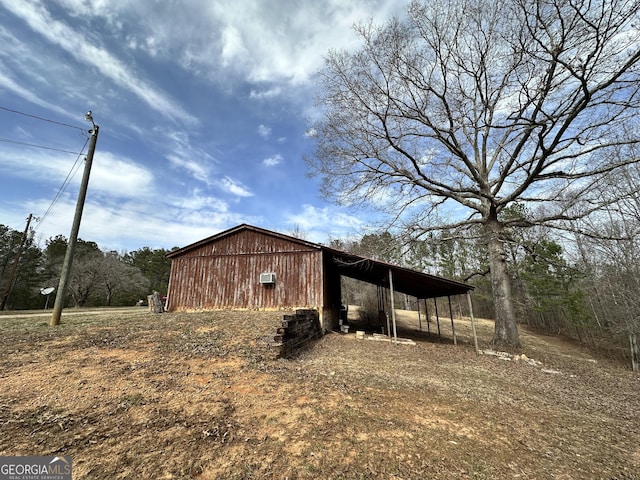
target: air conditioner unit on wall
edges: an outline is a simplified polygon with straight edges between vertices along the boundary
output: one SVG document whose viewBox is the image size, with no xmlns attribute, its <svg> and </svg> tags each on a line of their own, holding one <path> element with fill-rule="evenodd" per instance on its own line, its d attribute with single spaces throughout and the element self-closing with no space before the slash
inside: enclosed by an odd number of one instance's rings
<svg viewBox="0 0 640 480">
<path fill-rule="evenodd" d="M 269 273 L 261 273 L 260 276 L 260 283 L 263 284 L 274 284 L 276 279 L 276 275 L 272 272 L 267 272 Z"/>
</svg>

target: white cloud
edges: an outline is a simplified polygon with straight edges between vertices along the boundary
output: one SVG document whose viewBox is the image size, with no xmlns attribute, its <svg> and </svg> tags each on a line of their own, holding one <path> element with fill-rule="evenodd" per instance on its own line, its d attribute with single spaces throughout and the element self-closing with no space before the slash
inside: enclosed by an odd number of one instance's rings
<svg viewBox="0 0 640 480">
<path fill-rule="evenodd" d="M 283 1 L 275 3 L 257 0 L 192 0 L 188 2 L 160 2 L 150 8 L 148 2 L 110 1 L 60 0 L 70 13 L 80 17 L 97 16 L 104 18 L 117 33 L 121 30 L 127 30 L 126 43 L 135 48 L 143 48 L 150 54 L 177 59 L 186 68 L 198 75 L 204 74 L 214 79 L 225 75 L 221 67 L 242 76 L 244 80 L 254 83 L 286 81 L 296 85 L 307 82 L 322 63 L 323 55 L 331 48 L 351 48 L 359 43 L 352 25 L 372 19 L 382 22 L 393 12 L 402 12 L 409 0 L 327 0 L 315 2 Z M 251 96 L 271 95 L 282 92 L 279 86 L 263 90 L 254 90 Z"/>
<path fill-rule="evenodd" d="M 250 197 L 254 195 L 249 189 L 240 182 L 231 178 L 227 176 L 222 179 L 221 182 L 222 187 L 228 192 L 241 197 Z"/>
<path fill-rule="evenodd" d="M 250 94 L 250 98 L 252 99 L 265 100 L 280 96 L 282 92 L 282 88 L 279 86 L 275 86 L 265 89 L 251 89 Z"/>
<path fill-rule="evenodd" d="M 99 248 L 111 250 L 133 250 L 146 246 L 153 248 L 170 248 L 174 246 L 184 246 L 241 223 L 260 223 L 263 219 L 228 210 L 226 203 L 214 197 L 208 197 L 195 190 L 187 197 L 167 196 L 160 193 L 146 197 L 139 197 L 124 201 L 120 198 L 101 195 L 96 195 L 90 185 L 83 213 L 79 235 L 84 240 L 99 240 Z M 76 199 L 74 194 L 65 193 L 60 199 L 50 213 L 42 223 L 34 223 L 38 243 L 42 246 L 47 239 L 60 234 L 68 237 L 74 213 Z M 24 211 L 43 212 L 49 207 L 50 199 L 41 198 L 22 202 L 3 212 L 6 224 L 20 228 L 24 223 Z"/>
<path fill-rule="evenodd" d="M 271 133 L 271 128 L 267 126 L 261 124 L 260 126 L 259 124 L 258 131 L 259 135 L 265 139 L 268 139 Z"/>
<path fill-rule="evenodd" d="M 176 200 L 176 205 L 181 208 L 188 210 L 199 211 L 207 209 L 216 211 L 217 212 L 227 212 L 228 208 L 227 203 L 216 197 L 206 196 L 201 194 L 200 190 L 196 189 L 187 197 L 182 197 Z"/>
<path fill-rule="evenodd" d="M 154 177 L 153 172 L 146 168 L 129 160 L 108 152 L 96 152 L 92 165 L 90 180 L 90 189 L 108 193 L 113 196 L 124 197 L 139 198 L 150 194 L 154 183 Z"/>
<path fill-rule="evenodd" d="M 286 80 L 294 84 L 305 83 L 322 63 L 322 57 L 329 48 L 348 48 L 358 43 L 352 27 L 354 23 L 365 21 L 372 17 L 386 18 L 389 12 L 401 8 L 397 1 L 389 0 L 375 2 L 362 0 L 346 2 L 339 0 L 312 2 L 279 3 L 277 8 L 270 2 L 250 0 L 230 2 L 220 0 L 209 3 L 206 13 L 213 24 L 224 29 L 231 27 L 242 40 L 245 49 L 239 57 L 246 79 L 251 82 L 275 82 Z"/>
<path fill-rule="evenodd" d="M 45 84 L 47 79 L 35 72 L 42 71 L 42 66 L 36 57 L 27 46 L 8 31 L 0 25 L 0 43 L 3 47 L 0 51 L 0 89 L 4 89 L 29 102 L 60 114 L 69 115 L 63 109 L 38 95 L 26 86 L 32 83 L 38 85 Z M 48 71 L 51 72 L 52 66 L 48 65 Z"/>
<path fill-rule="evenodd" d="M 325 242 L 331 238 L 343 238 L 352 236 L 356 231 L 360 234 L 366 230 L 366 223 L 358 217 L 343 212 L 333 207 L 325 207 L 319 208 L 309 204 L 303 204 L 299 212 L 287 215 L 285 220 L 289 225 L 298 226 L 301 230 L 308 235 L 309 240 L 316 242 Z"/>
<path fill-rule="evenodd" d="M 314 228 L 320 225 L 330 225 L 342 228 L 358 228 L 364 224 L 358 217 L 338 211 L 331 207 L 325 207 L 319 208 L 308 204 L 304 204 L 300 213 L 289 218 L 295 223 L 308 228 Z"/>
<path fill-rule="evenodd" d="M 17 96 L 22 98 L 32 103 L 59 113 L 64 113 L 60 108 L 43 99 L 42 99 L 31 91 L 21 85 L 8 76 L 8 72 L 3 72 L 4 68 L 0 68 L 0 88 L 8 90 Z M 0 63 L 0 67 L 4 67 L 3 63 Z"/>
<path fill-rule="evenodd" d="M 153 57 L 157 57 L 160 53 L 160 47 L 158 44 L 158 40 L 155 36 L 151 35 L 152 36 L 147 36 L 145 39 L 145 50 Z"/>
<path fill-rule="evenodd" d="M 173 166 L 186 171 L 195 179 L 211 186 L 213 183 L 210 179 L 218 163 L 216 159 L 207 152 L 200 148 L 194 147 L 187 133 L 175 131 L 157 131 L 158 141 L 165 143 L 165 149 L 169 152 L 165 156 Z"/>
<path fill-rule="evenodd" d="M 231 25 L 227 25 L 223 30 L 221 36 L 222 49 L 221 54 L 222 64 L 227 67 L 235 62 L 241 62 L 245 61 L 248 55 L 248 52 L 244 45 L 241 34 L 235 26 Z"/>
<path fill-rule="evenodd" d="M 105 151 L 100 151 L 95 154 L 90 175 L 89 188 L 93 191 L 104 193 L 120 197 L 130 197 L 147 195 L 151 190 L 153 182 L 153 173 L 146 168 L 127 158 Z M 72 169 L 76 160 L 72 155 L 67 155 L 56 152 L 25 150 L 0 150 L 0 172 L 4 171 L 7 177 L 15 177 L 42 182 L 50 185 L 52 189 L 60 187 Z M 82 177 L 83 161 L 81 156 L 74 170 L 75 174 L 70 184 L 75 188 L 79 185 Z"/>
<path fill-rule="evenodd" d="M 65 6 L 67 10 L 76 16 L 98 15 L 110 17 L 109 13 L 112 9 L 113 2 L 110 0 L 94 0 L 90 1 L 84 0 L 58 0 L 59 3 Z"/>
<path fill-rule="evenodd" d="M 61 48 L 77 61 L 95 69 L 121 87 L 126 89 L 148 105 L 152 109 L 160 113 L 167 118 L 191 124 L 197 123 L 196 119 L 178 105 L 165 93 L 155 88 L 152 84 L 141 79 L 126 65 L 105 49 L 95 45 L 74 28 L 53 18 L 44 6 L 21 1 L 3 1 L 3 5 L 15 15 L 25 21 L 33 31 L 45 38 L 49 42 Z"/>
<path fill-rule="evenodd" d="M 283 159 L 282 155 L 278 154 L 277 154 L 263 160 L 263 162 L 262 162 L 265 166 L 270 167 L 275 166 L 279 164 L 283 161 Z"/>
<path fill-rule="evenodd" d="M 185 158 L 176 154 L 168 154 L 166 157 L 172 165 L 186 171 L 195 179 L 205 183 L 206 184 L 210 184 L 209 180 L 210 172 L 209 168 L 200 162 L 190 158 Z"/>
<path fill-rule="evenodd" d="M 79 236 L 87 240 L 100 239 L 99 248 L 111 250 L 133 250 L 147 246 L 154 248 L 170 248 L 174 246 L 184 246 L 209 236 L 242 221 L 232 213 L 207 210 L 202 211 L 183 209 L 172 204 L 161 203 L 160 198 L 153 202 L 108 203 L 96 201 L 90 194 L 84 209 Z M 60 235 L 69 236 L 75 206 L 75 199 L 66 198 L 57 204 L 55 208 L 42 224 L 36 225 L 36 236 L 42 245 L 46 239 Z M 46 207 L 44 200 L 28 205 L 34 212 Z"/>
</svg>

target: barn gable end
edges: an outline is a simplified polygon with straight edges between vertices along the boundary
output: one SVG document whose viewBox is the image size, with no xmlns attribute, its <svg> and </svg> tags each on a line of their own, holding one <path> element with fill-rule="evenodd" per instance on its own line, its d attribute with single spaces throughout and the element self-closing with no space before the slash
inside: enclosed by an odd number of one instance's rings
<svg viewBox="0 0 640 480">
<path fill-rule="evenodd" d="M 235 228 L 175 251 L 168 255 L 172 260 L 170 285 L 168 299 L 168 309 L 174 311 L 208 309 L 268 309 L 323 308 L 322 251 L 317 245 L 301 240 L 245 225 Z M 260 283 L 261 273 L 273 273 L 276 280 L 272 283 Z"/>
</svg>

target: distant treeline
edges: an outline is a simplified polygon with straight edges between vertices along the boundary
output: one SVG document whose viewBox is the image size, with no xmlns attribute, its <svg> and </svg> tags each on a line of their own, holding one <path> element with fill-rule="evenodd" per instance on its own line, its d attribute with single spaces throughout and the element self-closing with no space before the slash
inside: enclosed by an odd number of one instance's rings
<svg viewBox="0 0 640 480">
<path fill-rule="evenodd" d="M 171 250 L 144 247 L 132 252 L 102 251 L 95 242 L 78 239 L 67 290 L 66 306 L 83 307 L 112 306 L 132 306 L 141 299 L 146 300 L 147 295 L 154 291 L 166 294 L 170 271 L 170 262 L 165 255 Z M 7 285 L 22 238 L 22 233 L 0 224 L 0 299 L 10 290 L 4 310 L 43 309 L 45 305 L 52 306 L 57 292 L 53 291 L 48 300 L 41 290 L 51 287 L 57 288 L 68 241 L 63 235 L 48 239 L 44 248 L 37 247 L 31 234 L 27 239 L 23 249 L 13 285 Z"/>
</svg>

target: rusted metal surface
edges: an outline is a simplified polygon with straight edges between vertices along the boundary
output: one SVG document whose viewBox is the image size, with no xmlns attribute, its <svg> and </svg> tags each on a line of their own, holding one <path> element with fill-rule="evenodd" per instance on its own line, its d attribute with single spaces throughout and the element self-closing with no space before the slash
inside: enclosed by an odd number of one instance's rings
<svg viewBox="0 0 640 480">
<path fill-rule="evenodd" d="M 172 257 L 171 277 L 168 309 L 176 310 L 242 308 L 255 309 L 272 309 L 298 307 L 315 308 L 322 307 L 323 297 L 322 272 L 322 250 L 310 247 L 306 242 L 299 243 L 247 229 L 201 244 Z M 275 284 L 260 284 L 259 279 L 260 273 L 273 272 L 277 275 Z"/>
</svg>

